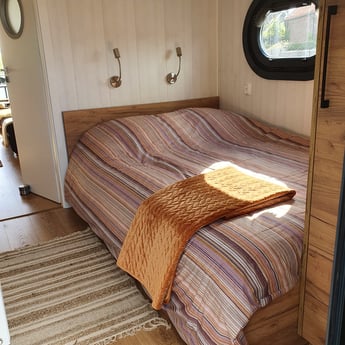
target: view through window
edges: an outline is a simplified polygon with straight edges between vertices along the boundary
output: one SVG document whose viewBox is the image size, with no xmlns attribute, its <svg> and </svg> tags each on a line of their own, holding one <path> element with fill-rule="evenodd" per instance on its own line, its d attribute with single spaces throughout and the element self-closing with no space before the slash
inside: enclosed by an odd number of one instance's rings
<svg viewBox="0 0 345 345">
<path fill-rule="evenodd" d="M 310 5 L 298 7 L 286 10 L 272 12 L 268 11 L 266 15 L 260 31 L 260 43 L 262 52 L 268 59 L 291 58 L 308 58 L 316 55 L 316 41 L 317 35 L 318 13 L 313 2 Z"/>
<path fill-rule="evenodd" d="M 319 19 L 318 0 L 253 0 L 247 12 L 243 27 L 242 41 L 245 56 L 249 65 L 256 74 L 263 78 L 277 80 L 299 80 L 304 81 L 313 79 L 316 53 L 318 24 Z"/>
</svg>

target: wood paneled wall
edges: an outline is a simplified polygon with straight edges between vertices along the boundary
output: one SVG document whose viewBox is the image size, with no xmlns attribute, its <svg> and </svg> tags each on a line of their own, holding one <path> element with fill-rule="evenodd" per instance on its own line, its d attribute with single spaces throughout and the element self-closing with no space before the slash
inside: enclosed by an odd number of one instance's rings
<svg viewBox="0 0 345 345">
<path fill-rule="evenodd" d="M 242 47 L 242 27 L 245 15 L 251 0 L 52 0 L 34 0 L 38 27 L 41 34 L 40 44 L 49 102 L 51 106 L 51 121 L 56 141 L 55 151 L 61 189 L 67 164 L 67 158 L 61 111 L 157 102 L 220 95 L 221 107 L 246 114 L 305 135 L 310 135 L 311 110 L 313 82 L 268 81 L 259 77 L 252 72 L 245 59 Z M 123 82 L 120 88 L 114 89 L 109 86 L 109 77 L 118 74 L 118 67 L 112 52 L 115 47 L 120 48 Z M 176 85 L 168 85 L 164 79 L 168 73 L 177 71 L 178 63 L 175 51 L 176 46 L 182 46 L 182 72 Z M 244 96 L 243 89 L 247 82 L 252 83 L 252 96 Z"/>
<path fill-rule="evenodd" d="M 244 19 L 252 0 L 219 0 L 219 68 L 220 72 L 219 77 L 219 94 L 222 108 L 231 109 L 238 112 L 258 118 L 270 123 L 293 131 L 300 134 L 310 135 L 312 107 L 313 85 L 313 81 L 303 81 L 299 82 L 291 81 L 274 81 L 264 79 L 258 76 L 252 71 L 247 62 L 244 55 L 242 45 L 242 32 Z M 246 83 L 251 83 L 252 89 L 252 95 L 244 95 L 244 87 Z"/>
<path fill-rule="evenodd" d="M 61 115 L 62 111 L 80 109 L 156 102 L 218 95 L 218 0 L 47 0 L 36 0 L 37 17 L 42 35 L 42 56 L 44 56 L 48 87 L 50 95 L 57 146 L 61 186 L 67 165 L 67 159 Z M 114 89 L 109 86 L 109 77 L 118 74 L 118 67 L 111 50 L 116 47 L 120 50 L 122 69 L 122 87 Z M 175 85 L 169 85 L 165 80 L 166 74 L 178 71 L 178 61 L 175 50 L 178 45 L 182 48 L 182 67 L 180 77 Z"/>
<path fill-rule="evenodd" d="M 218 75 L 217 70 L 217 7 L 214 0 L 59 0 L 37 0 L 43 38 L 49 83 L 53 92 L 52 98 L 59 97 L 59 102 L 64 110 L 153 102 L 163 100 L 174 100 L 184 98 L 195 98 L 217 94 Z M 111 50 L 116 47 L 120 49 L 123 81 L 120 88 L 114 89 L 109 86 L 109 78 L 118 72 L 118 67 Z M 165 77 L 168 73 L 177 71 L 178 63 L 175 50 L 177 46 L 182 46 L 182 68 L 180 77 L 176 85 L 170 85 L 165 82 Z"/>
</svg>

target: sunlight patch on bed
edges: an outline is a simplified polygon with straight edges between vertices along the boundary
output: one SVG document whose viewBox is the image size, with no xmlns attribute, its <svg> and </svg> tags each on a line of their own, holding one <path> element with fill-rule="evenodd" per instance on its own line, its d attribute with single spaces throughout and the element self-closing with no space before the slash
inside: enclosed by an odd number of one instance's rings
<svg viewBox="0 0 345 345">
<path fill-rule="evenodd" d="M 291 205 L 289 204 L 283 204 L 285 205 L 281 205 L 273 207 L 256 212 L 253 214 L 246 217 L 250 220 L 253 220 L 257 218 L 263 214 L 268 213 L 272 214 L 277 218 L 281 218 L 288 214 L 291 208 Z"/>
<path fill-rule="evenodd" d="M 212 164 L 201 172 L 203 174 L 220 169 L 228 167 L 232 167 L 248 175 L 273 183 L 286 187 L 287 187 L 287 185 L 281 181 L 275 178 L 262 174 L 252 171 L 253 170 L 246 169 L 238 165 L 228 161 L 221 161 Z"/>
<path fill-rule="evenodd" d="M 287 187 L 287 185 L 281 181 L 275 178 L 246 169 L 238 165 L 228 161 L 221 161 L 212 164 L 201 172 L 203 174 L 220 169 L 228 167 L 232 167 L 243 173 L 253 177 L 261 179 L 281 186 Z M 268 213 L 272 214 L 277 218 L 281 218 L 285 216 L 290 210 L 291 206 L 290 204 L 284 204 L 268 208 L 258 211 L 251 215 L 246 217 L 251 220 L 253 220 L 257 218 L 264 213 Z"/>
</svg>

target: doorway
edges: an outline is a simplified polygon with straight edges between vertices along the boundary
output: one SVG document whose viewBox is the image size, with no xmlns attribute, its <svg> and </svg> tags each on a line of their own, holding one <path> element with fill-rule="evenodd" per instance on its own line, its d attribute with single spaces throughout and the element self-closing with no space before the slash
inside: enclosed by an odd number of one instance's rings
<svg viewBox="0 0 345 345">
<path fill-rule="evenodd" d="M 60 207 L 60 205 L 54 202 L 39 196 L 32 194 L 25 196 L 21 196 L 19 192 L 19 186 L 23 184 L 20 167 L 20 162 L 17 148 L 13 122 L 10 104 L 10 100 L 7 87 L 7 80 L 0 52 L 0 206 L 0 221 L 6 220 L 46 210 Z"/>
</svg>

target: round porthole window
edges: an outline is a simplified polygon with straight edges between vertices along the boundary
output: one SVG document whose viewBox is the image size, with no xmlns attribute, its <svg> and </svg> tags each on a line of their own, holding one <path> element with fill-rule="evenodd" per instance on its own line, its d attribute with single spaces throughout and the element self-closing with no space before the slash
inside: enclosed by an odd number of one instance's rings
<svg viewBox="0 0 345 345">
<path fill-rule="evenodd" d="M 263 78 L 277 80 L 310 80 L 314 78 L 314 73 L 317 39 L 317 33 L 319 17 L 318 12 L 318 6 L 319 0 L 253 0 L 246 15 L 243 30 L 243 47 L 246 59 L 249 65 L 256 74 Z"/>
<path fill-rule="evenodd" d="M 24 23 L 23 10 L 21 0 L 0 0 L 0 17 L 2 25 L 6 33 L 12 38 L 19 38 L 22 34 Z"/>
</svg>

